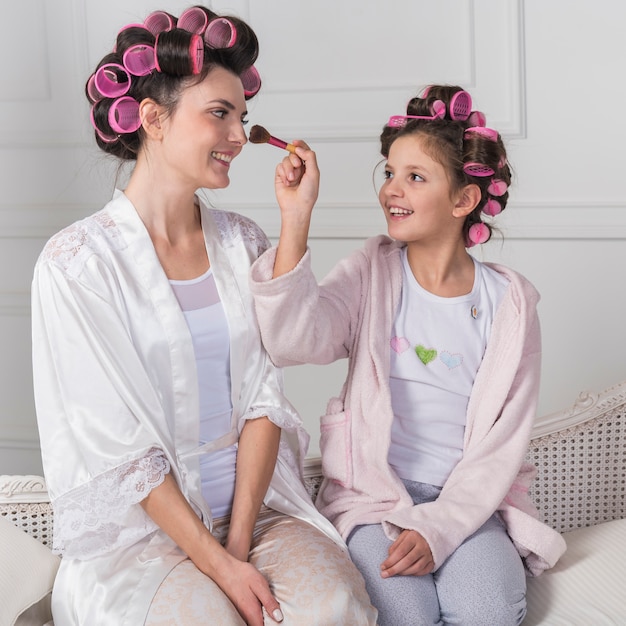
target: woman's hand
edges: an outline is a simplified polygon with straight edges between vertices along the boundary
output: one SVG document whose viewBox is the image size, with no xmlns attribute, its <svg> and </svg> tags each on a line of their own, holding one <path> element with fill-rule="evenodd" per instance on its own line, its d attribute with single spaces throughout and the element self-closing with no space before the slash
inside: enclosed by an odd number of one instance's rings
<svg viewBox="0 0 626 626">
<path fill-rule="evenodd" d="M 406 530 L 405 528 L 389 549 L 389 557 L 381 564 L 381 577 L 386 578 L 396 575 L 413 575 L 418 576 L 428 574 L 432 572 L 434 567 L 434 562 L 431 550 L 428 544 L 421 534 L 414 530 Z"/>
<path fill-rule="evenodd" d="M 181 492 L 172 474 L 168 472 L 162 484 L 154 488 L 141 503 L 144 510 L 183 551 L 189 557 L 199 570 L 212 579 L 229 598 L 249 626 L 263 626 L 263 608 L 276 622 L 283 621 L 279 603 L 273 595 L 266 579 L 253 565 L 247 562 L 247 554 L 241 559 L 235 557 L 226 550 L 204 525 Z"/>
<path fill-rule="evenodd" d="M 263 608 L 275 622 L 281 622 L 283 618 L 279 603 L 272 594 L 268 583 L 264 576 L 250 563 L 240 561 L 229 555 L 230 561 L 211 576 L 231 601 L 248 626 L 264 626 Z"/>
<path fill-rule="evenodd" d="M 281 212 L 281 229 L 278 248 L 274 268 L 274 278 L 293 270 L 306 251 L 311 214 L 318 196 L 320 175 L 315 154 L 302 140 L 295 140 L 296 154 L 291 153 L 276 167 L 275 182 L 275 192 Z"/>
</svg>

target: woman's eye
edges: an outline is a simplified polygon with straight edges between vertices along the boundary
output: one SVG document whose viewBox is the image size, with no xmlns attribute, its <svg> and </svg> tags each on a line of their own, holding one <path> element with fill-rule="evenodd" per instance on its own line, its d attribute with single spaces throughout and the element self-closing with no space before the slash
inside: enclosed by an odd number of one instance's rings
<svg viewBox="0 0 626 626">
<path fill-rule="evenodd" d="M 247 119 L 241 119 L 241 123 L 244 127 L 245 126 L 249 123 L 249 120 Z"/>
<path fill-rule="evenodd" d="M 214 110 L 212 111 L 213 115 L 214 115 L 219 118 L 222 119 L 226 116 L 227 112 L 226 110 L 222 109 L 220 110 Z"/>
</svg>

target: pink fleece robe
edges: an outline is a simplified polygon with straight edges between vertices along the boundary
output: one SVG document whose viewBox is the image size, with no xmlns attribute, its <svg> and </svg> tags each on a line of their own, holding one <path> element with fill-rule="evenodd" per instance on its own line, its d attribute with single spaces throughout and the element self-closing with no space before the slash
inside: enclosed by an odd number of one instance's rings
<svg viewBox="0 0 626 626">
<path fill-rule="evenodd" d="M 253 264 L 250 280 L 263 341 L 273 361 L 279 366 L 307 363 L 324 364 L 349 356 L 349 372 L 339 397 L 330 399 L 326 415 L 321 418 L 321 449 L 324 478 L 316 503 L 321 512 L 331 520 L 345 539 L 356 525 L 380 523 L 392 541 L 404 529 L 415 529 L 428 541 L 437 570 L 453 551 L 497 510 L 532 576 L 553 566 L 566 548 L 562 536 L 537 519 L 537 511 L 527 492 L 536 468 L 524 462 L 536 409 L 540 374 L 540 329 L 536 310 L 539 294 L 525 278 L 504 266 L 488 265 L 506 277 L 510 284 L 493 322 L 490 339 L 468 403 L 463 458 L 453 470 L 436 501 L 415 505 L 387 461 L 393 415 L 389 388 L 391 331 L 403 287 L 400 254 L 402 244 L 380 235 L 367 240 L 364 247 L 339 263 L 318 286 L 310 265 L 310 251 L 290 273 L 272 280 L 276 248 L 270 249 Z"/>
</svg>

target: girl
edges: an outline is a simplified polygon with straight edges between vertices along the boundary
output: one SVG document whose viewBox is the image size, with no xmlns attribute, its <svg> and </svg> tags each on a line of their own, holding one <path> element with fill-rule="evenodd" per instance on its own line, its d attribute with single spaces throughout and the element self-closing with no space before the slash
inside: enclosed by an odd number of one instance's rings
<svg viewBox="0 0 626 626">
<path fill-rule="evenodd" d="M 495 130 L 485 127 L 484 114 L 471 111 L 471 97 L 458 86 L 433 86 L 409 102 L 406 115 L 392 117 L 381 134 L 381 151 L 386 160 L 384 181 L 379 196 L 390 234 L 369 239 L 364 248 L 343 261 L 318 285 L 311 271 L 306 238 L 320 180 L 315 155 L 303 142 L 276 169 L 276 191 L 283 221 L 278 247 L 267 251 L 252 266 L 252 286 L 264 344 L 276 364 L 327 363 L 346 356 L 350 359 L 348 376 L 340 396 L 331 400 L 321 423 L 321 446 L 324 480 L 316 504 L 346 539 L 352 557 L 362 573 L 382 626 L 426 624 L 520 624 L 526 614 L 524 565 L 533 576 L 555 564 L 565 545 L 558 533 L 539 522 L 527 492 L 533 469 L 524 464 L 538 393 L 540 369 L 540 335 L 536 308 L 538 293 L 522 276 L 507 268 L 475 261 L 466 248 L 489 239 L 491 229 L 481 215 L 497 215 L 506 205 L 511 174 L 501 138 Z"/>
<path fill-rule="evenodd" d="M 250 264 L 269 244 L 256 224 L 239 215 L 210 210 L 195 192 L 200 188 L 223 188 L 229 184 L 229 168 L 245 144 L 246 102 L 261 86 L 254 65 L 258 50 L 256 34 L 240 19 L 220 17 L 201 7 L 193 7 L 176 18 L 164 12 L 153 12 L 143 24 L 131 24 L 118 34 L 114 52 L 105 56 L 86 86 L 97 143 L 106 153 L 136 163 L 128 183 L 101 211 L 61 231 L 48 242 L 36 265 L 33 286 L 33 353 L 35 392 L 45 474 L 55 513 L 54 547 L 63 557 L 53 591 L 53 613 L 56 626 L 107 624 L 251 624 L 374 624 L 376 616 L 359 575 L 335 529 L 314 507 L 301 480 L 301 460 L 308 442 L 299 417 L 282 394 L 282 378 L 262 348 L 247 282 Z"/>
</svg>

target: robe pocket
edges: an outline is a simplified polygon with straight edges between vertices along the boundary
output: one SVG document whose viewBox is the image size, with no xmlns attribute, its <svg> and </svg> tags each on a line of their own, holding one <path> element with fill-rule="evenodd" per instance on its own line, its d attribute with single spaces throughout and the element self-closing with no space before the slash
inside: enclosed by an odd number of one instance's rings
<svg viewBox="0 0 626 626">
<path fill-rule="evenodd" d="M 351 427 L 350 423 L 351 418 L 349 409 L 341 412 L 327 414 L 320 419 L 320 447 L 322 459 L 322 469 L 324 477 L 338 483 L 346 488 L 351 488 L 353 479 L 352 468 Z"/>
</svg>

